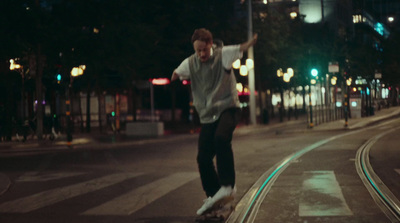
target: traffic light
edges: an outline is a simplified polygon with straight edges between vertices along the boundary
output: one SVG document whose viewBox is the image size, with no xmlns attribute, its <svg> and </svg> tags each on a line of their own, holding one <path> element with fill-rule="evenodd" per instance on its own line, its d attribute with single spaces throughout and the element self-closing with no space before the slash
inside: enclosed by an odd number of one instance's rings
<svg viewBox="0 0 400 223">
<path fill-rule="evenodd" d="M 62 78 L 61 74 L 57 74 L 56 77 L 57 83 L 60 84 Z"/>
<path fill-rule="evenodd" d="M 311 74 L 313 77 L 317 77 L 318 75 L 318 70 L 316 68 L 312 68 L 311 70 Z"/>
</svg>

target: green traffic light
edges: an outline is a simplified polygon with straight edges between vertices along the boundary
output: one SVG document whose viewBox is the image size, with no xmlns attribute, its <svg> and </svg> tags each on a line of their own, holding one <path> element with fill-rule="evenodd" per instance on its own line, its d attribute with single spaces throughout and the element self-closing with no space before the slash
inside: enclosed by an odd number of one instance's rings
<svg viewBox="0 0 400 223">
<path fill-rule="evenodd" d="M 318 75 L 318 70 L 316 68 L 312 68 L 314 69 L 311 69 L 311 74 L 313 77 L 317 77 Z"/>
<path fill-rule="evenodd" d="M 115 112 L 113 111 L 112 110 L 111 114 L 114 118 L 115 115 Z"/>
</svg>

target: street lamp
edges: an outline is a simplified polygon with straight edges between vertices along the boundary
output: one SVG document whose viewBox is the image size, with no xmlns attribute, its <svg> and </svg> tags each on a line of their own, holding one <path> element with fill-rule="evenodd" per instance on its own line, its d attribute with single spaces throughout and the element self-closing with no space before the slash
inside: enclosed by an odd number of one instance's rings
<svg viewBox="0 0 400 223">
<path fill-rule="evenodd" d="M 249 100 L 250 106 L 250 124 L 256 124 L 256 113 L 255 84 L 255 76 L 254 69 L 249 69 L 248 81 L 250 92 L 250 96 Z M 253 35 L 252 13 L 252 1 L 248 0 L 248 40 L 252 39 Z M 254 55 L 253 46 L 251 46 L 248 50 L 248 59 L 250 59 L 254 61 Z M 245 0 L 241 0 L 242 4 Z M 266 1 L 263 3 L 265 4 L 268 2 Z M 253 65 L 254 67 L 254 62 Z"/>
<path fill-rule="evenodd" d="M 283 73 L 282 69 L 280 67 L 277 71 L 277 77 L 283 77 L 284 82 L 289 83 L 291 78 L 294 76 L 294 70 L 292 68 L 288 68 L 286 73 Z"/>
<path fill-rule="evenodd" d="M 240 71 L 239 71 L 241 76 L 247 76 L 249 72 L 249 70 L 245 65 L 241 65 L 240 67 Z"/>
<path fill-rule="evenodd" d="M 282 77 L 284 74 L 281 68 L 277 70 L 277 77 Z"/>
<path fill-rule="evenodd" d="M 311 76 L 311 78 L 309 88 L 309 101 L 310 119 L 309 128 L 313 128 L 314 127 L 313 118 L 312 100 L 311 97 L 312 95 L 311 90 L 311 86 L 316 84 L 317 83 L 318 75 L 319 74 L 318 69 L 314 68 L 312 68 L 310 72 Z"/>
<path fill-rule="evenodd" d="M 22 68 L 22 66 L 21 65 L 16 63 L 14 59 L 10 59 L 10 70 L 13 70 Z"/>
<path fill-rule="evenodd" d="M 352 83 L 352 78 L 348 78 L 347 80 L 346 78 L 346 89 L 344 106 L 345 112 L 345 127 L 348 127 L 348 123 L 349 109 L 349 89 Z"/>
<path fill-rule="evenodd" d="M 72 129 L 71 116 L 71 90 L 73 82 L 73 78 L 79 76 L 83 75 L 84 72 L 86 68 L 86 65 L 81 65 L 78 67 L 73 67 L 70 73 L 71 75 L 70 80 L 70 84 L 69 82 L 66 98 L 66 109 L 67 129 L 67 145 L 70 146 L 72 145 L 72 132 L 71 127 Z"/>
<path fill-rule="evenodd" d="M 73 67 L 71 71 L 71 75 L 72 77 L 76 77 L 82 75 L 83 75 L 85 68 L 86 70 L 86 65 L 81 65 L 78 67 Z"/>
<path fill-rule="evenodd" d="M 254 61 L 251 59 L 246 59 L 246 67 L 249 69 L 247 70 L 254 69 Z"/>
<path fill-rule="evenodd" d="M 238 59 L 234 62 L 233 63 L 232 65 L 234 69 L 239 69 L 241 65 L 240 59 Z"/>
<path fill-rule="evenodd" d="M 294 70 L 291 68 L 287 68 L 287 72 L 285 73 L 283 73 L 282 68 L 279 68 L 277 71 L 277 78 L 282 77 L 284 82 L 289 83 L 291 79 L 294 75 Z M 283 90 L 281 86 L 281 107 L 279 108 L 280 110 L 280 120 L 282 123 L 282 114 L 284 105 L 283 94 Z M 289 116 L 288 116 L 290 120 L 290 95 L 291 91 L 289 87 Z M 296 100 L 295 98 L 295 109 L 297 112 Z"/>
<path fill-rule="evenodd" d="M 350 78 L 346 80 L 347 87 L 348 85 L 349 87 L 352 83 L 352 78 Z"/>
<path fill-rule="evenodd" d="M 19 70 L 21 77 L 22 81 L 21 82 L 21 116 L 22 122 L 23 122 L 25 118 L 25 114 L 24 91 L 24 73 L 23 66 L 17 63 L 16 62 L 14 59 L 10 59 L 10 70 Z"/>
<path fill-rule="evenodd" d="M 331 79 L 331 83 L 334 87 L 337 83 L 337 77 L 333 76 Z"/>
<path fill-rule="evenodd" d="M 291 19 L 295 19 L 298 15 L 297 12 L 291 12 L 290 15 Z"/>
</svg>

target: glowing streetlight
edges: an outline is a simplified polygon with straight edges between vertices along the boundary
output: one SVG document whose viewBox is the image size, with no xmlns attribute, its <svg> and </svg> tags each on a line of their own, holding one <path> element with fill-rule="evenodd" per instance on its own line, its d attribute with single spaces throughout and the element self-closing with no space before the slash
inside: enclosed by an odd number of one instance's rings
<svg viewBox="0 0 400 223">
<path fill-rule="evenodd" d="M 15 70 L 23 68 L 22 67 L 21 65 L 16 63 L 14 59 L 10 59 L 10 70 Z"/>
<path fill-rule="evenodd" d="M 287 71 L 288 75 L 289 73 L 290 78 L 294 76 L 294 70 L 292 68 L 288 68 Z"/>
<path fill-rule="evenodd" d="M 25 95 L 24 84 L 24 73 L 23 66 L 17 63 L 16 62 L 14 59 L 10 59 L 10 70 L 19 70 L 19 71 L 21 75 L 22 80 L 21 85 L 21 117 L 23 121 L 25 118 L 25 105 L 24 100 L 25 102 L 24 93 Z M 25 138 L 25 135 L 24 136 Z"/>
<path fill-rule="evenodd" d="M 290 15 L 291 19 L 295 19 L 297 16 L 297 12 L 291 12 Z"/>
<path fill-rule="evenodd" d="M 331 83 L 332 85 L 336 85 L 337 81 L 337 77 L 332 77 L 331 79 Z"/>
<path fill-rule="evenodd" d="M 283 73 L 282 69 L 280 67 L 277 71 L 277 77 L 283 77 L 283 80 L 288 83 L 289 81 L 290 83 L 290 79 L 294 76 L 294 70 L 292 68 L 288 68 L 286 73 Z"/>
<path fill-rule="evenodd" d="M 282 77 L 284 74 L 281 68 L 277 70 L 277 77 Z"/>
<path fill-rule="evenodd" d="M 237 91 L 239 92 L 243 92 L 244 88 L 242 84 L 241 83 L 237 83 L 236 86 Z"/>
<path fill-rule="evenodd" d="M 247 59 L 246 62 L 246 66 L 248 70 L 250 70 L 254 68 L 254 61 L 251 59 Z"/>
<path fill-rule="evenodd" d="M 311 79 L 310 83 L 314 85 L 315 83 L 316 85 L 316 80 L 315 79 Z"/>
<path fill-rule="evenodd" d="M 290 82 L 291 77 L 289 73 L 284 73 L 283 80 L 288 83 L 289 82 Z"/>
<path fill-rule="evenodd" d="M 67 146 L 69 146 L 69 148 L 72 144 L 72 133 L 71 106 L 71 101 L 70 97 L 71 95 L 71 91 L 73 80 L 73 78 L 79 76 L 83 75 L 84 72 L 86 68 L 86 65 L 81 65 L 78 67 L 73 67 L 70 73 L 71 75 L 70 82 L 67 93 L 66 102 L 66 108 L 67 128 Z"/>
<path fill-rule="evenodd" d="M 78 67 L 73 67 L 71 71 L 71 76 L 76 77 L 82 75 L 83 75 L 85 68 L 86 70 L 86 65 L 81 65 Z"/>
<path fill-rule="evenodd" d="M 347 86 L 351 86 L 352 82 L 352 78 L 350 78 L 346 80 L 346 82 Z"/>
<path fill-rule="evenodd" d="M 241 65 L 240 59 L 237 59 L 232 65 L 234 69 L 239 69 Z"/>
<path fill-rule="evenodd" d="M 254 61 L 251 59 L 246 59 L 246 65 L 241 65 L 241 63 L 239 59 L 234 62 L 233 61 L 232 67 L 235 69 L 239 69 L 239 72 L 241 76 L 246 76 L 248 75 L 250 70 L 254 69 Z"/>
<path fill-rule="evenodd" d="M 247 76 L 248 75 L 248 71 L 249 71 L 247 67 L 248 66 L 243 65 L 241 66 L 240 67 L 240 75 L 243 76 Z"/>
</svg>

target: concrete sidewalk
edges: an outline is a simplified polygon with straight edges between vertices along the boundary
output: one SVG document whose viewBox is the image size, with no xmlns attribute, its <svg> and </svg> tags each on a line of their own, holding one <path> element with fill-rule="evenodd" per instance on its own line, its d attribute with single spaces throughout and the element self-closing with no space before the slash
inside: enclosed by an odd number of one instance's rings
<svg viewBox="0 0 400 223">
<path fill-rule="evenodd" d="M 315 130 L 336 130 L 345 129 L 352 130 L 369 126 L 388 119 L 395 117 L 399 117 L 400 115 L 400 106 L 396 106 L 396 107 L 385 108 L 375 112 L 375 115 L 366 117 L 358 118 L 352 118 L 348 119 L 348 125 L 349 126 L 345 127 L 345 121 L 344 119 L 332 122 L 324 123 L 313 128 Z"/>
<path fill-rule="evenodd" d="M 198 132 L 198 127 L 188 124 L 178 126 L 174 131 L 172 126 L 164 132 L 166 133 L 163 136 L 155 137 L 140 137 L 126 136 L 123 132 L 118 134 L 107 133 L 77 133 L 73 135 L 72 148 L 76 149 L 103 149 L 118 146 L 125 146 L 129 145 L 140 144 L 151 141 L 162 141 L 178 139 L 181 137 L 196 137 Z M 349 126 L 345 127 L 345 122 L 343 119 L 314 126 L 310 131 L 352 130 L 364 127 L 393 117 L 400 116 L 400 106 L 377 110 L 374 116 L 359 118 L 351 118 L 347 121 Z M 59 138 L 53 141 L 45 140 L 30 139 L 25 142 L 20 142 L 16 140 L 9 142 L 0 142 L 0 156 L 9 153 L 9 154 L 21 152 L 48 151 L 67 150 L 71 148 L 67 146 L 66 136 L 62 134 Z M 284 120 L 283 122 L 279 122 L 278 118 L 271 120 L 269 124 L 249 125 L 240 124 L 237 128 L 234 134 L 245 134 L 248 132 L 253 132 L 259 130 L 278 128 L 284 125 L 289 125 L 299 123 L 304 123 L 304 128 L 307 129 L 307 115 L 301 115 L 298 119 Z"/>
</svg>

